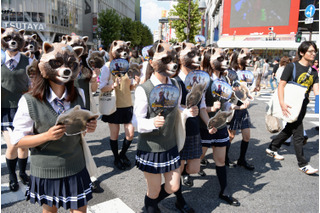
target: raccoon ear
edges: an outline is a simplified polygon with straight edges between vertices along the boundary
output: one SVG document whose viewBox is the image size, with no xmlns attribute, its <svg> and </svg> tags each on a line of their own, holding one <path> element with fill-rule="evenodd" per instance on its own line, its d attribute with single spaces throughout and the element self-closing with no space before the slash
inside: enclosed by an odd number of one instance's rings
<svg viewBox="0 0 320 213">
<path fill-rule="evenodd" d="M 89 55 L 93 54 L 92 53 L 92 49 L 89 50 Z"/>
<path fill-rule="evenodd" d="M 81 109 L 80 105 L 76 105 L 73 109 L 74 110 L 80 110 Z"/>
<path fill-rule="evenodd" d="M 46 41 L 43 43 L 43 51 L 44 53 L 48 53 L 51 48 L 53 48 L 53 45 L 50 43 Z"/>
<path fill-rule="evenodd" d="M 113 41 L 112 45 L 115 46 L 117 46 L 117 41 Z"/>
<path fill-rule="evenodd" d="M 88 41 L 88 36 L 85 36 L 83 37 L 82 38 L 85 43 Z"/>
<path fill-rule="evenodd" d="M 199 49 L 201 45 L 199 44 L 194 45 Z"/>
<path fill-rule="evenodd" d="M 83 54 L 83 52 L 84 48 L 79 46 L 75 47 L 73 49 L 75 52 L 78 58 L 79 57 Z"/>
<path fill-rule="evenodd" d="M 36 40 L 37 38 L 37 34 L 35 34 L 31 35 L 32 38 Z"/>
<path fill-rule="evenodd" d="M 210 50 L 212 55 L 216 52 L 215 48 L 211 48 L 211 50 Z"/>
<path fill-rule="evenodd" d="M 66 35 L 67 42 L 70 42 L 72 39 L 72 37 L 68 35 Z"/>
<path fill-rule="evenodd" d="M 28 57 L 32 56 L 31 55 L 31 51 L 30 50 L 24 53 L 24 55 Z"/>
<path fill-rule="evenodd" d="M 182 42 L 182 49 L 185 49 L 187 45 L 186 44 L 185 42 Z"/>
<path fill-rule="evenodd" d="M 61 43 L 62 43 L 66 42 L 67 38 L 66 40 L 66 35 L 63 35 L 62 38 Z"/>
<path fill-rule="evenodd" d="M 223 51 L 226 55 L 229 51 L 229 48 L 225 48 L 224 50 L 223 48 Z"/>
<path fill-rule="evenodd" d="M 156 48 L 156 52 L 162 52 L 164 50 L 163 46 L 159 43 Z"/>
<path fill-rule="evenodd" d="M 3 34 L 4 33 L 6 29 L 2 27 L 1 28 L 1 34 Z"/>
<path fill-rule="evenodd" d="M 243 54 L 244 53 L 244 49 L 241 49 L 240 54 Z"/>
<path fill-rule="evenodd" d="M 102 51 L 101 49 L 100 54 L 102 57 L 105 56 L 105 52 L 106 53 L 103 49 Z"/>
<path fill-rule="evenodd" d="M 253 53 L 254 49 L 249 49 L 249 52 L 252 53 Z"/>
<path fill-rule="evenodd" d="M 131 41 L 127 41 L 126 43 L 129 48 L 131 44 Z"/>
<path fill-rule="evenodd" d="M 23 30 L 19 30 L 19 33 L 22 37 L 24 35 L 25 31 L 26 30 L 21 29 Z"/>
<path fill-rule="evenodd" d="M 172 46 L 174 50 L 175 48 L 175 50 L 178 54 L 181 50 L 181 46 L 179 45 L 175 45 L 173 46 Z"/>
</svg>

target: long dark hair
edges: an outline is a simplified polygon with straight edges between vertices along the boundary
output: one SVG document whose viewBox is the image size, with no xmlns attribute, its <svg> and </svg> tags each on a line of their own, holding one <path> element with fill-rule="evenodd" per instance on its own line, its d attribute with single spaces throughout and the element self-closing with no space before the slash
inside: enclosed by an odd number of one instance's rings
<svg viewBox="0 0 320 213">
<path fill-rule="evenodd" d="M 230 61 L 230 65 L 229 68 L 236 70 L 236 71 L 240 69 L 238 61 L 238 57 L 240 52 L 240 49 L 235 49 L 231 55 Z"/>
<path fill-rule="evenodd" d="M 211 68 L 210 60 L 212 53 L 211 54 L 212 49 L 210 48 L 209 47 L 205 53 L 204 52 L 203 67 L 203 71 L 207 72 L 210 76 L 212 75 L 213 71 L 214 71 L 212 67 Z"/>
</svg>

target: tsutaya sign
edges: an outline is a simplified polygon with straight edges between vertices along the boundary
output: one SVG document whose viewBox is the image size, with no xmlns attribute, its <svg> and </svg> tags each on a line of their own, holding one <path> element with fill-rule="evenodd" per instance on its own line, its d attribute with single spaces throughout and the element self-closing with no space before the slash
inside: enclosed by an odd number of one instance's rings
<svg viewBox="0 0 320 213">
<path fill-rule="evenodd" d="M 27 22 L 12 22 L 2 21 L 1 23 L 1 27 L 7 28 L 12 27 L 19 29 L 29 30 L 36 31 L 45 31 L 46 27 L 46 25 L 45 23 Z"/>
</svg>

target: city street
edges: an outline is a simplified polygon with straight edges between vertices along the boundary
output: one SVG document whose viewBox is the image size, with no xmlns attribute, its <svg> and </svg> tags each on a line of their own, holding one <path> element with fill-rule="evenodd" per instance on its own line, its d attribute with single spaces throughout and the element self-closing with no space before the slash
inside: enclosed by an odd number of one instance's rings
<svg viewBox="0 0 320 213">
<path fill-rule="evenodd" d="M 319 212 L 319 174 L 309 176 L 299 171 L 293 145 L 289 146 L 283 146 L 278 152 L 285 157 L 284 161 L 277 161 L 266 155 L 265 151 L 274 135 L 266 130 L 264 118 L 268 100 L 271 96 L 270 89 L 265 89 L 251 104 L 249 110 L 252 124 L 251 135 L 247 156 L 249 162 L 255 166 L 255 171 L 248 171 L 243 168 L 237 167 L 227 169 L 229 192 L 242 203 L 240 207 L 233 207 L 218 198 L 219 185 L 212 156 L 212 150 L 208 151 L 206 156 L 210 163 L 205 170 L 207 176 L 191 175 L 195 185 L 190 188 L 183 185 L 183 193 L 186 200 L 198 213 L 220 212 L 247 212 L 263 213 L 268 212 L 296 213 L 305 212 L 315 213 Z M 127 155 L 132 163 L 131 168 L 125 171 L 121 171 L 113 167 L 113 157 L 109 143 L 109 129 L 107 124 L 99 120 L 97 129 L 95 133 L 87 134 L 86 138 L 98 168 L 98 177 L 105 192 L 96 194 L 89 203 L 88 212 L 103 213 L 108 212 L 112 213 L 143 212 L 144 198 L 146 191 L 146 183 L 142 172 L 134 166 L 137 141 L 137 132 Z M 1 151 L 1 212 L 6 213 L 28 213 L 43 212 L 38 204 L 34 205 L 24 201 L 24 187 L 20 184 L 20 191 L 13 193 L 8 190 L 8 172 L 6 168 L 4 155 L 6 147 L 2 138 Z M 319 123 L 319 115 L 314 113 L 314 96 L 311 92 L 311 101 L 308 106 L 308 111 L 304 121 L 304 126 L 309 138 L 307 143 L 304 147 L 304 154 L 314 168 L 319 168 L 319 136 L 315 128 Z M 160 212 L 169 213 L 178 212 L 174 204 L 176 200 L 173 194 L 159 204 Z M 229 155 L 231 160 L 236 160 L 239 154 L 241 139 L 241 134 L 237 134 L 231 146 Z M 122 127 L 118 146 L 122 146 L 124 135 Z M 58 212 L 68 212 L 60 208 Z M 27 173 L 29 174 L 29 164 Z"/>
</svg>

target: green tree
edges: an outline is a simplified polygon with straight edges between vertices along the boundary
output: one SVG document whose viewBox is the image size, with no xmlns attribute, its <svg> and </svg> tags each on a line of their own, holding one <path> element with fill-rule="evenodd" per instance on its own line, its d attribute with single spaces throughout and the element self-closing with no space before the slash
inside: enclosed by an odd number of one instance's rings
<svg viewBox="0 0 320 213">
<path fill-rule="evenodd" d="M 178 4 L 174 6 L 174 9 L 169 10 L 169 16 L 179 16 L 179 19 L 175 20 L 171 20 L 172 22 L 172 26 L 175 30 L 175 33 L 179 42 L 181 42 L 185 40 L 187 40 L 187 34 L 183 31 L 185 30 L 183 29 L 187 27 L 188 19 L 188 9 L 189 1 L 190 1 L 190 5 L 189 24 L 190 27 L 189 32 L 189 42 L 195 43 L 194 36 L 200 33 L 199 32 L 201 27 L 200 25 L 201 21 L 201 15 L 198 8 L 199 7 L 198 2 L 198 0 L 194 1 L 192 0 L 178 0 Z"/>
<path fill-rule="evenodd" d="M 102 10 L 98 15 L 98 27 L 99 27 L 101 31 L 100 31 L 99 35 L 102 40 L 102 44 L 103 44 L 107 47 L 111 44 L 113 40 L 119 40 L 121 37 L 121 30 L 122 26 L 121 21 L 121 17 L 114 11 L 116 10 L 106 9 L 107 10 Z"/>
<path fill-rule="evenodd" d="M 120 39 L 126 41 L 131 41 L 131 45 L 134 46 L 135 46 L 135 41 L 137 36 L 137 32 L 135 26 L 134 21 L 127 17 L 125 17 L 121 19 L 122 24 L 121 27 L 121 35 Z"/>
</svg>

